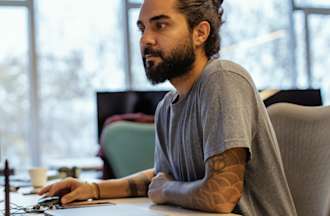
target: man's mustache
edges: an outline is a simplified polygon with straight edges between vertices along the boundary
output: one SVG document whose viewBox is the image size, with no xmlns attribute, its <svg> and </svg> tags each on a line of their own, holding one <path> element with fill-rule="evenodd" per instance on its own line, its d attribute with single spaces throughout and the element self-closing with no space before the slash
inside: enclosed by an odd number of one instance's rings
<svg viewBox="0 0 330 216">
<path fill-rule="evenodd" d="M 144 49 L 143 51 L 143 55 L 144 59 L 146 55 L 147 55 L 155 57 L 161 57 L 163 56 L 161 51 L 159 50 L 155 50 L 151 48 L 148 48 L 148 47 Z"/>
</svg>

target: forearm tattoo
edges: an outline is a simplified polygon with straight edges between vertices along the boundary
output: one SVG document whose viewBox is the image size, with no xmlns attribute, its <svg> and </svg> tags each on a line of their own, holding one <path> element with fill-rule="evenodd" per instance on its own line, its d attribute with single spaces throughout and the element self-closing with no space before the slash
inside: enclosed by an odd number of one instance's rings
<svg viewBox="0 0 330 216">
<path fill-rule="evenodd" d="M 236 204 L 240 198 L 243 188 L 244 175 L 246 159 L 246 149 L 232 149 L 234 150 L 229 150 L 222 154 L 213 157 L 209 159 L 206 163 L 206 176 L 207 180 L 205 181 L 204 185 L 196 190 L 194 198 L 192 199 L 193 205 L 200 209 L 223 209 L 224 211 L 231 210 Z"/>
<path fill-rule="evenodd" d="M 168 198 L 170 203 L 179 205 L 187 208 L 198 209 L 204 211 L 226 213 L 232 211 L 239 199 L 243 190 L 243 185 L 245 166 L 247 158 L 247 149 L 235 149 L 229 150 L 219 155 L 217 155 L 207 160 L 206 165 L 206 175 L 203 179 L 193 182 L 176 182 L 172 184 L 170 191 L 167 191 Z"/>
<path fill-rule="evenodd" d="M 128 188 L 128 192 L 129 196 L 133 197 L 142 196 L 147 196 L 148 192 L 148 188 L 150 183 L 150 179 L 145 175 L 141 174 L 138 176 L 137 176 L 127 179 L 129 187 Z"/>
</svg>

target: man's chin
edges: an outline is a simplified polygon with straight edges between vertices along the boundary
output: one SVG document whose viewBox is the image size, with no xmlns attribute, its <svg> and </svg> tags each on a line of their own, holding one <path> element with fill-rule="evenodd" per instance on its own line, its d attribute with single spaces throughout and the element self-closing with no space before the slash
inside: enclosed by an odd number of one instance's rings
<svg viewBox="0 0 330 216">
<path fill-rule="evenodd" d="M 155 85 L 163 83 L 168 80 L 164 77 L 160 77 L 158 73 L 157 75 L 158 71 L 154 70 L 150 69 L 152 70 L 146 70 L 146 74 L 147 78 L 153 86 L 154 85 Z"/>
</svg>

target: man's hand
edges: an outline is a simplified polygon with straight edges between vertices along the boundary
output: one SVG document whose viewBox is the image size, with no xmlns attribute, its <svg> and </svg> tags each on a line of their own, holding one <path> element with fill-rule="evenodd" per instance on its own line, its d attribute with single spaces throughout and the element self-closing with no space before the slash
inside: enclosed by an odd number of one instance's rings
<svg viewBox="0 0 330 216">
<path fill-rule="evenodd" d="M 149 187 L 148 195 L 149 197 L 154 203 L 159 204 L 163 204 L 167 202 L 164 195 L 164 190 L 172 179 L 172 178 L 170 175 L 160 172 L 153 178 L 152 179 L 150 184 Z"/>
<path fill-rule="evenodd" d="M 86 200 L 92 198 L 96 198 L 97 196 L 97 189 L 95 185 L 88 183 L 83 183 L 73 178 L 68 178 L 64 180 L 57 183 L 52 184 L 42 188 L 38 195 L 44 195 L 51 196 L 58 195 L 62 196 L 61 201 L 62 204 L 66 204 L 72 202 L 76 200 Z"/>
</svg>

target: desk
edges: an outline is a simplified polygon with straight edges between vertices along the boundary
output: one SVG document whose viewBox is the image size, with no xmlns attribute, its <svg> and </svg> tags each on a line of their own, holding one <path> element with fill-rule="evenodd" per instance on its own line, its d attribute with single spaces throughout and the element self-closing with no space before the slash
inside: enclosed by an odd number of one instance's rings
<svg viewBox="0 0 330 216">
<path fill-rule="evenodd" d="M 215 215 L 230 216 L 234 216 L 237 214 L 220 214 L 204 213 L 196 211 L 193 211 L 173 206 L 157 205 L 153 204 L 148 198 L 126 198 L 124 199 L 111 199 L 111 203 L 112 202 L 118 205 L 124 204 L 128 204 L 137 206 L 154 213 L 164 213 L 169 216 L 185 216 L 189 215 L 198 216 L 208 216 Z M 38 199 L 40 197 L 36 195 L 32 195 L 24 196 L 19 193 L 11 193 L 11 203 L 15 203 L 16 205 L 25 206 L 30 206 L 35 205 Z M 41 215 L 43 214 L 25 214 L 31 216 Z M 0 198 L 3 199 L 4 195 L 5 194 L 1 193 Z M 1 210 L 3 210 L 4 206 L 2 202 L 1 205 Z"/>
</svg>

